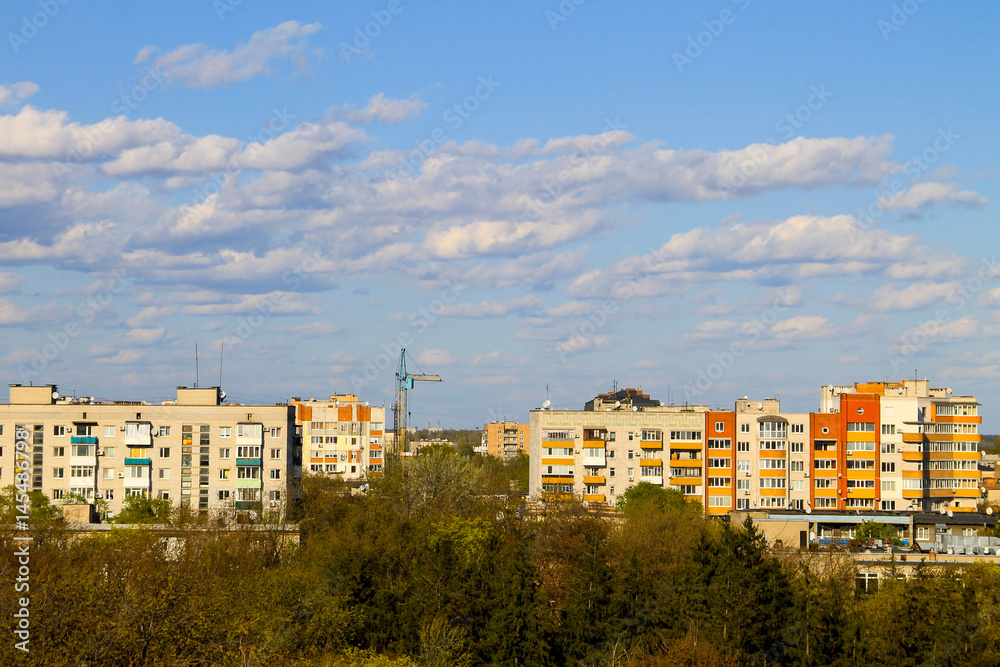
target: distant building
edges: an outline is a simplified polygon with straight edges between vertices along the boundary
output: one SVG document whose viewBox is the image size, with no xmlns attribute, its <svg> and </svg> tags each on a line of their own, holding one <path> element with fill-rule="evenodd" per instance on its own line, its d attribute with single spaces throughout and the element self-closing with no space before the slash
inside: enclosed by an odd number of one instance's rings
<svg viewBox="0 0 1000 667">
<path fill-rule="evenodd" d="M 520 454 L 529 455 L 530 447 L 530 425 L 511 421 L 495 421 L 483 425 L 483 441 L 484 453 L 504 460 L 514 458 Z"/>
<path fill-rule="evenodd" d="M 0 405 L 0 486 L 14 485 L 18 446 L 22 438 L 30 458 L 30 491 L 40 491 L 56 502 L 76 498 L 88 502 L 105 501 L 112 514 L 119 512 L 125 499 L 134 496 L 168 500 L 177 505 L 200 511 L 221 511 L 281 509 L 297 492 L 301 469 L 301 448 L 296 433 L 294 408 L 285 404 L 267 405 L 223 404 L 224 394 L 218 387 L 201 388 L 177 387 L 177 398 L 157 405 L 139 401 L 99 402 L 91 398 L 69 398 L 61 396 L 53 384 L 26 387 L 10 385 L 10 403 Z"/>
<path fill-rule="evenodd" d="M 733 410 L 713 410 L 705 406 L 664 406 L 633 388 L 599 395 L 579 411 L 542 409 L 531 411 L 530 495 L 537 498 L 576 497 L 587 501 L 613 503 L 630 487 L 642 481 L 671 487 L 702 503 L 710 515 L 737 510 L 767 509 L 889 511 L 974 511 L 983 494 L 979 458 L 979 405 L 972 396 L 954 396 L 950 389 L 931 389 L 927 380 L 905 380 L 895 383 L 874 382 L 822 387 L 819 413 L 782 413 L 778 399 L 738 399 Z"/>
<path fill-rule="evenodd" d="M 327 400 L 293 398 L 290 403 L 295 406 L 297 423 L 301 426 L 302 442 L 306 453 L 308 473 L 328 475 L 346 481 L 359 481 L 364 479 L 369 472 L 380 473 L 384 471 L 385 454 L 384 428 L 385 408 L 373 407 L 352 394 L 331 395 Z"/>
</svg>

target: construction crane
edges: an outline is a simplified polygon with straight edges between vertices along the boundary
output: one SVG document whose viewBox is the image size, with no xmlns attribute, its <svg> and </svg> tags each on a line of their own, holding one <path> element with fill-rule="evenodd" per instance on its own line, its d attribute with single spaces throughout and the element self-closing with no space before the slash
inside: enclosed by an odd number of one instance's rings
<svg viewBox="0 0 1000 667">
<path fill-rule="evenodd" d="M 408 452 L 406 439 L 407 405 L 407 391 L 413 388 L 415 381 L 442 382 L 442 378 L 436 374 L 411 374 L 406 371 L 406 351 L 404 347 L 400 353 L 399 365 L 395 375 L 397 381 L 395 402 L 393 407 L 395 440 L 396 451 L 401 454 Z"/>
</svg>

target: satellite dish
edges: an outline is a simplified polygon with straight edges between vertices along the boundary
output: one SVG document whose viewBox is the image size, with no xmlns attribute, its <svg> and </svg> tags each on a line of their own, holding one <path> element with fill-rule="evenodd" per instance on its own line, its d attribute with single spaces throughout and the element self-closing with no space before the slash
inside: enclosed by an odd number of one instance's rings
<svg viewBox="0 0 1000 667">
<path fill-rule="evenodd" d="M 812 511 L 811 507 L 807 505 L 805 509 L 805 513 L 807 514 L 811 514 L 812 512 Z"/>
<path fill-rule="evenodd" d="M 616 401 L 615 404 L 616 409 L 621 407 L 621 401 Z"/>
<path fill-rule="evenodd" d="M 947 515 L 948 517 L 952 517 L 954 516 L 953 511 L 949 509 L 948 511 L 947 509 Z"/>
<path fill-rule="evenodd" d="M 547 399 L 546 399 L 542 406 L 542 410 L 549 409 L 551 406 L 551 401 Z"/>
<path fill-rule="evenodd" d="M 220 400 L 225 400 L 225 399 L 227 395 L 225 391 L 220 391 Z"/>
<path fill-rule="evenodd" d="M 763 409 L 763 403 L 758 403 L 758 409 L 761 410 Z"/>
<path fill-rule="evenodd" d="M 639 408 L 637 407 L 639 406 L 632 406 L 632 410 L 633 412 L 637 412 Z"/>
<path fill-rule="evenodd" d="M 942 506 L 939 511 L 941 513 L 939 514 L 945 515 L 947 511 L 946 507 L 944 507 Z"/>
<path fill-rule="evenodd" d="M 369 402 L 367 401 L 365 401 L 364 404 L 365 407 L 369 407 Z"/>
<path fill-rule="evenodd" d="M 54 400 L 58 400 L 60 397 L 59 393 L 57 391 L 53 391 L 52 394 L 52 399 Z"/>
<path fill-rule="evenodd" d="M 992 507 L 988 507 L 986 510 L 986 512 L 988 515 L 992 515 L 994 511 Z"/>
</svg>

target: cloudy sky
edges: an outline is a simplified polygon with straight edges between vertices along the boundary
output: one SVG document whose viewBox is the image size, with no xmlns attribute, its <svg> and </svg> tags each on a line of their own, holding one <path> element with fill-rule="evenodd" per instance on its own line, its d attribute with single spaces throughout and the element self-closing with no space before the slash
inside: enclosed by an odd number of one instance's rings
<svg viewBox="0 0 1000 667">
<path fill-rule="evenodd" d="M 269 401 L 353 391 L 375 404 L 391 404 L 396 357 L 402 343 L 422 368 L 445 378 L 411 392 L 412 422 L 468 427 L 501 417 L 523 419 L 546 398 L 575 408 L 616 381 L 666 399 L 731 407 L 736 397 L 780 396 L 787 410 L 816 410 L 820 384 L 914 376 L 981 399 L 987 433 L 1000 427 L 1000 269 L 997 264 L 998 10 L 994 4 L 820 3 L 769 4 L 746 0 L 695 3 L 530 1 L 513 3 L 379 1 L 262 3 L 249 0 L 87 3 L 13 0 L 0 14 L 0 333 L 6 382 L 53 382 L 64 392 L 110 399 L 162 399 L 195 380 L 194 345 L 199 347 L 201 384 L 218 383 L 220 348 L 225 341 L 224 386 L 232 400 Z"/>
</svg>

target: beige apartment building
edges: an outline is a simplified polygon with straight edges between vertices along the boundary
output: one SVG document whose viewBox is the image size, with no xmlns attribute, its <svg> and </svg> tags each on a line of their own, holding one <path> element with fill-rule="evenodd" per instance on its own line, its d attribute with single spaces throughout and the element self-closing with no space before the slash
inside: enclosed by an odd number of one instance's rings
<svg viewBox="0 0 1000 667">
<path fill-rule="evenodd" d="M 296 411 L 296 421 L 301 427 L 302 442 L 308 459 L 308 471 L 313 474 L 323 474 L 347 481 L 362 481 L 370 473 L 380 473 L 384 471 L 385 455 L 384 407 L 372 407 L 352 394 L 331 395 L 327 400 L 308 399 L 304 401 L 297 398 L 290 400 Z"/>
<path fill-rule="evenodd" d="M 529 455 L 530 447 L 530 424 L 524 424 L 513 421 L 495 421 L 483 425 L 483 453 L 505 460 L 515 458 L 520 454 Z"/>
<path fill-rule="evenodd" d="M 783 413 L 778 399 L 739 399 L 732 410 L 713 410 L 703 406 L 665 406 L 632 388 L 598 396 L 581 410 L 532 410 L 529 491 L 533 498 L 576 497 L 589 502 L 614 503 L 629 488 L 642 481 L 673 488 L 702 503 L 708 514 L 723 514 L 733 510 L 974 511 L 984 494 L 979 468 L 979 405 L 972 396 L 954 396 L 950 389 L 931 389 L 927 380 L 904 380 L 894 383 L 874 382 L 822 387 L 819 413 Z"/>
<path fill-rule="evenodd" d="M 200 388 L 177 387 L 177 398 L 158 404 L 135 401 L 98 402 L 91 398 L 69 398 L 59 395 L 56 385 L 10 386 L 10 402 L 0 407 L 0 487 L 15 484 L 16 434 L 26 432 L 30 463 L 30 490 L 42 492 L 55 502 L 75 498 L 106 501 L 111 515 L 119 512 L 126 497 L 137 496 L 169 500 L 177 505 L 199 511 L 282 510 L 296 492 L 301 471 L 301 453 L 296 432 L 295 409 L 287 404 L 265 405 L 222 404 L 225 394 L 218 387 Z"/>
</svg>

